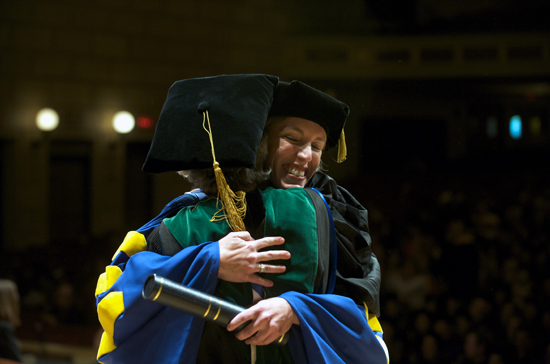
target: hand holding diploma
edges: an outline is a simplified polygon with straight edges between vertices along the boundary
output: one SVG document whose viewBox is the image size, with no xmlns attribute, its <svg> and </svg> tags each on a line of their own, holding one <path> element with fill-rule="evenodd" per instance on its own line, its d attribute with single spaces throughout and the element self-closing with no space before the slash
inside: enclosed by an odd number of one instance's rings
<svg viewBox="0 0 550 364">
<path fill-rule="evenodd" d="M 234 317 L 247 310 L 243 307 L 219 298 L 191 288 L 159 276 L 152 274 L 145 281 L 142 293 L 143 298 L 177 309 L 208 321 L 212 321 L 223 327 L 227 327 Z M 230 331 L 237 333 L 244 329 L 250 321 L 248 319 L 235 327 L 233 324 Z M 288 340 L 288 334 L 284 334 L 273 342 L 279 345 L 285 345 Z M 265 342 L 266 338 L 262 338 L 262 342 Z M 250 333 L 244 337 L 245 338 L 249 337 Z"/>
</svg>

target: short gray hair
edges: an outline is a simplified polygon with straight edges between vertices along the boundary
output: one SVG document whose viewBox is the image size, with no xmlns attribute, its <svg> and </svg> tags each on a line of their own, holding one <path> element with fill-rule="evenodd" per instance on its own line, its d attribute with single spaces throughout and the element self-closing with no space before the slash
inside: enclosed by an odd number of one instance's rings
<svg viewBox="0 0 550 364">
<path fill-rule="evenodd" d="M 265 166 L 265 162 L 267 158 L 268 151 L 267 134 L 264 133 L 257 149 L 256 156 L 256 164 L 254 168 L 226 168 L 221 167 L 228 184 L 233 191 L 247 190 L 255 185 L 259 185 L 265 183 L 269 178 L 272 169 Z M 208 168 L 204 169 L 198 169 L 182 171 L 177 172 L 192 184 L 193 188 L 199 188 L 207 194 L 213 195 L 217 193 L 217 185 L 213 168 Z"/>
</svg>

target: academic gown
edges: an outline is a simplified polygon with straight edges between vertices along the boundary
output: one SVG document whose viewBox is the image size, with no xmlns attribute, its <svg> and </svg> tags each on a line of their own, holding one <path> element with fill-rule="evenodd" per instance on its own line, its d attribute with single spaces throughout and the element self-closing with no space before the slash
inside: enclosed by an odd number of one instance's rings
<svg viewBox="0 0 550 364">
<path fill-rule="evenodd" d="M 210 294 L 215 294 L 218 283 L 219 249 L 217 242 L 208 242 L 195 246 L 190 246 L 170 256 L 145 251 L 148 247 L 145 235 L 165 217 L 186 206 L 195 204 L 205 195 L 196 194 L 180 197 L 167 206 L 155 221 L 145 226 L 138 232 L 130 232 L 114 257 L 112 263 L 98 281 L 96 292 L 99 318 L 104 331 L 97 359 L 102 363 L 195 363 L 205 323 L 199 319 L 162 305 L 142 299 L 141 290 L 146 279 L 152 272 Z M 367 362 L 377 363 L 388 362 L 383 343 L 373 330 L 380 334 L 381 330 L 375 316 L 369 313 L 366 303 L 358 305 L 351 299 L 339 295 L 307 293 L 290 291 L 280 295 L 290 303 L 300 321 L 300 327 L 292 327 L 288 348 L 295 363 L 354 363 Z M 263 361 L 270 362 L 269 356 Z"/>
</svg>

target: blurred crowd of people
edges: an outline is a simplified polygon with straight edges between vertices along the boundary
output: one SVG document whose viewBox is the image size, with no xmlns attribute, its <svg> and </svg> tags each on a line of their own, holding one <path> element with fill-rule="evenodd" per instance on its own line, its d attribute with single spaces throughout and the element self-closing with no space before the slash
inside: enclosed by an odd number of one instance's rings
<svg viewBox="0 0 550 364">
<path fill-rule="evenodd" d="M 550 278 L 547 267 L 550 254 L 550 187 L 542 175 L 526 174 L 510 176 L 494 175 L 486 176 L 439 176 L 433 180 L 425 176 L 400 181 L 400 185 L 381 180 L 354 186 L 345 184 L 368 209 L 374 248 L 382 267 L 381 321 L 392 364 L 406 363 L 497 364 L 550 363 Z M 94 291 L 97 278 L 110 258 L 107 253 L 115 250 L 118 239 L 107 237 L 103 239 L 83 240 L 70 246 L 46 247 L 16 254 L 2 254 L 0 275 L 17 283 L 21 299 L 21 325 L 16 332 L 23 339 L 51 341 L 58 339 L 93 345 L 94 335 L 99 328 L 95 312 Z M 70 330 L 76 327 L 88 330 Z"/>
<path fill-rule="evenodd" d="M 440 176 L 434 179 L 424 176 L 414 182 L 406 181 L 393 192 L 394 200 L 385 195 L 379 204 L 370 207 L 370 219 L 375 251 L 381 263 L 383 271 L 382 314 L 381 322 L 392 363 L 513 364 L 534 363 L 550 363 L 550 276 L 547 266 L 550 255 L 550 187 L 543 173 L 539 175 L 518 173 Z"/>
<path fill-rule="evenodd" d="M 48 246 L 30 248 L 23 251 L 4 253 L 0 254 L 0 276 L 5 282 L 13 282 L 18 299 L 9 301 L 17 312 L 17 320 L 10 320 L 12 331 L 19 342 L 56 343 L 91 348 L 97 345 L 97 333 L 100 328 L 97 318 L 94 295 L 97 279 L 109 258 L 102 249 L 113 249 L 104 239 L 84 240 L 68 245 Z M 57 358 L 48 353 L 48 357 L 52 363 L 68 363 L 70 358 Z M 8 354 L 1 352 L 0 359 Z M 22 350 L 23 358 L 29 358 Z M 32 353 L 34 357 L 42 353 Z M 37 362 L 33 358 L 30 362 Z"/>
</svg>

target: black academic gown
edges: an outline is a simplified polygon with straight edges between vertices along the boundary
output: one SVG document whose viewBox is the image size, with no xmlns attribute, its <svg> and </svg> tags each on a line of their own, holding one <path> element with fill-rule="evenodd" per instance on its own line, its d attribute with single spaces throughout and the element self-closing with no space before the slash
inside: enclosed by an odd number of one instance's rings
<svg viewBox="0 0 550 364">
<path fill-rule="evenodd" d="M 365 302 L 369 311 L 379 317 L 380 313 L 379 295 L 381 282 L 381 276 L 380 265 L 376 257 L 372 252 L 368 221 L 368 212 L 346 189 L 338 185 L 334 179 L 321 172 L 316 172 L 306 187 L 314 187 L 323 194 L 330 208 L 334 222 L 337 238 L 337 268 L 336 285 L 334 293 L 351 298 L 358 304 Z"/>
</svg>

